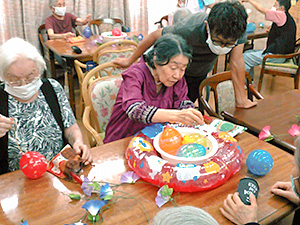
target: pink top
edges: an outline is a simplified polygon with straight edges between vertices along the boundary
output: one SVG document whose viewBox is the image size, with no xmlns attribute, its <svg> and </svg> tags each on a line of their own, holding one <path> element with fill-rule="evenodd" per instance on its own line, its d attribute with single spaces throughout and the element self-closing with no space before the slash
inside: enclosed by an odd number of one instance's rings
<svg viewBox="0 0 300 225">
<path fill-rule="evenodd" d="M 282 26 L 286 23 L 287 19 L 286 13 L 282 11 L 267 10 L 266 12 L 265 19 L 269 21 L 271 21 L 277 24 L 278 27 Z"/>
<path fill-rule="evenodd" d="M 52 15 L 46 18 L 45 21 L 45 27 L 48 32 L 48 29 L 53 29 L 54 33 L 57 34 L 61 34 L 69 32 L 73 32 L 72 28 L 75 26 L 75 22 L 78 17 L 75 16 L 75 15 L 68 13 L 66 13 L 63 20 L 60 20 L 56 18 Z"/>
</svg>

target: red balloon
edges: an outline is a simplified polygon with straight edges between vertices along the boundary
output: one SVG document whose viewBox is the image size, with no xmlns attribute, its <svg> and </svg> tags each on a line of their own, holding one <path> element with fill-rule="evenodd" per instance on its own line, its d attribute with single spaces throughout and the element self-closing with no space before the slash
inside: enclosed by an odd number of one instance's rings
<svg viewBox="0 0 300 225">
<path fill-rule="evenodd" d="M 112 35 L 115 36 L 121 36 L 122 34 L 121 30 L 117 28 L 113 28 L 112 31 Z"/>
<path fill-rule="evenodd" d="M 22 156 L 20 160 L 20 167 L 22 171 L 28 178 L 33 179 L 37 179 L 41 177 L 46 171 L 47 167 L 47 161 L 45 157 L 41 154 L 40 153 L 31 151 L 32 152 L 27 152 L 24 154 Z"/>
</svg>

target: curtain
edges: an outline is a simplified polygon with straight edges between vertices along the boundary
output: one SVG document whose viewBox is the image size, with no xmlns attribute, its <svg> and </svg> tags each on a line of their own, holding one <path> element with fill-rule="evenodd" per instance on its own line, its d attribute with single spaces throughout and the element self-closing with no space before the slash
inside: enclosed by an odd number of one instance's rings
<svg viewBox="0 0 300 225">
<path fill-rule="evenodd" d="M 0 44 L 13 37 L 19 37 L 28 41 L 39 48 L 38 34 L 37 30 L 40 25 L 45 23 L 45 18 L 51 15 L 52 13 L 49 7 L 49 1 L 35 0 L 0 0 Z M 79 17 L 84 18 L 89 14 L 91 14 L 93 19 L 107 17 L 116 18 L 120 18 L 126 26 L 130 27 L 132 32 L 136 31 L 147 32 L 148 30 L 147 0 L 66 0 L 67 11 Z M 84 26 L 78 29 L 83 30 Z"/>
</svg>

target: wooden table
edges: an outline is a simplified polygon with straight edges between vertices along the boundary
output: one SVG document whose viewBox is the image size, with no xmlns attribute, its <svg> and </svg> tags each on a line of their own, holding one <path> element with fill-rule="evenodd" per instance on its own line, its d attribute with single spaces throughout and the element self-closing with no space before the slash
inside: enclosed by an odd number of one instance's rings
<svg viewBox="0 0 300 225">
<path fill-rule="evenodd" d="M 199 207 L 210 213 L 221 225 L 232 224 L 222 216 L 219 210 L 228 194 L 236 191 L 240 179 L 247 176 L 255 178 L 260 186 L 260 190 L 258 198 L 259 210 L 259 220 L 261 224 L 267 224 L 278 220 L 295 210 L 295 206 L 285 199 L 270 194 L 270 187 L 278 180 L 288 181 L 293 165 L 293 156 L 266 142 L 261 141 L 256 137 L 246 132 L 236 137 L 245 154 L 241 171 L 236 174 L 221 186 L 215 189 L 208 191 L 193 193 L 177 193 L 175 197 L 178 205 L 190 205 Z M 85 214 L 85 210 L 80 207 L 87 201 L 85 200 L 72 201 L 66 196 L 70 193 L 82 193 L 80 185 L 60 180 L 51 174 L 47 173 L 41 178 L 36 180 L 31 180 L 26 178 L 21 171 L 16 171 L 11 173 L 0 176 L 0 224 L 10 225 L 13 224 L 19 224 L 23 217 L 30 225 L 41 224 L 45 225 L 68 224 L 76 222 Z M 129 170 L 124 154 L 126 148 L 129 142 L 130 138 L 126 138 L 121 140 L 97 147 L 92 149 L 95 166 L 85 168 L 84 174 L 89 172 L 89 177 L 95 177 L 95 180 L 100 180 L 110 182 L 119 183 L 121 174 Z M 146 217 L 138 203 L 134 200 L 130 199 L 120 199 L 109 209 L 103 213 L 104 224 L 115 225 L 120 224 L 127 225 L 147 224 Z M 144 206 L 150 218 L 153 218 L 160 209 L 155 205 L 155 199 L 158 188 L 142 181 L 138 183 L 119 186 L 117 190 L 124 191 L 136 197 Z M 246 166 L 246 158 L 251 151 L 259 148 L 266 150 L 271 154 L 274 160 L 274 165 L 272 170 L 265 176 L 261 177 L 257 177 L 249 173 Z M 173 206 L 168 203 L 161 208 Z"/>
<path fill-rule="evenodd" d="M 271 126 L 271 133 L 277 135 L 286 134 L 280 137 L 276 137 L 272 143 L 276 144 L 277 146 L 286 150 L 292 153 L 295 151 L 294 141 L 294 137 L 293 137 L 287 133 L 291 126 L 298 123 L 298 121 L 295 115 L 300 115 L 300 92 L 297 88 L 283 93 L 259 100 L 257 106 L 249 109 L 234 108 L 226 109 L 222 114 L 226 120 L 246 126 L 253 133 L 257 135 L 259 134 L 263 127 L 267 126 L 267 125 Z"/>
</svg>

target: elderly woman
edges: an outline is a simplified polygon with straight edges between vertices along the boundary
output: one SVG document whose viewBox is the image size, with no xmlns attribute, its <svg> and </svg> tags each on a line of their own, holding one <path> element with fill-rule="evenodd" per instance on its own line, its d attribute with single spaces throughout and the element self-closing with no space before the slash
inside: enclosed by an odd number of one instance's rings
<svg viewBox="0 0 300 225">
<path fill-rule="evenodd" d="M 82 158 L 87 162 L 92 160 L 89 149 L 83 144 L 83 140 L 81 132 L 62 88 L 58 82 L 52 79 L 42 81 L 40 77 L 45 68 L 45 63 L 42 57 L 34 46 L 27 42 L 19 38 L 12 38 L 3 44 L 0 48 L 0 77 L 3 82 L 0 89 L 0 170 L 0 174 L 19 169 L 20 151 L 35 151 L 44 155 L 47 160 L 51 160 L 64 146 L 67 142 L 71 144 L 77 154 L 82 154 Z"/>
<path fill-rule="evenodd" d="M 161 37 L 156 41 L 152 49 L 135 64 L 130 67 L 122 74 L 123 80 L 109 121 L 106 129 L 106 133 L 104 141 L 105 143 L 120 139 L 134 134 L 151 123 L 175 122 L 182 123 L 189 125 L 198 124 L 203 124 L 203 118 L 201 113 L 197 110 L 193 108 L 194 106 L 187 96 L 188 91 L 186 82 L 183 76 L 192 56 L 191 50 L 184 39 L 177 35 L 169 34 Z"/>
<path fill-rule="evenodd" d="M 241 224 L 254 225 L 258 224 L 258 209 L 257 202 L 255 197 L 251 192 L 250 196 L 251 205 L 246 205 L 241 201 L 237 192 L 233 194 L 229 194 L 225 200 L 222 208 L 220 208 L 221 212 L 225 217 L 231 221 L 236 224 Z M 295 142 L 296 148 L 294 155 L 294 167 L 292 171 L 291 177 L 291 181 L 287 182 L 282 182 L 278 181 L 272 186 L 270 192 L 275 195 L 283 197 L 287 199 L 293 203 L 298 206 L 300 205 L 300 136 L 298 136 Z M 300 224 L 300 210 L 298 209 L 295 213 L 293 224 Z"/>
</svg>

